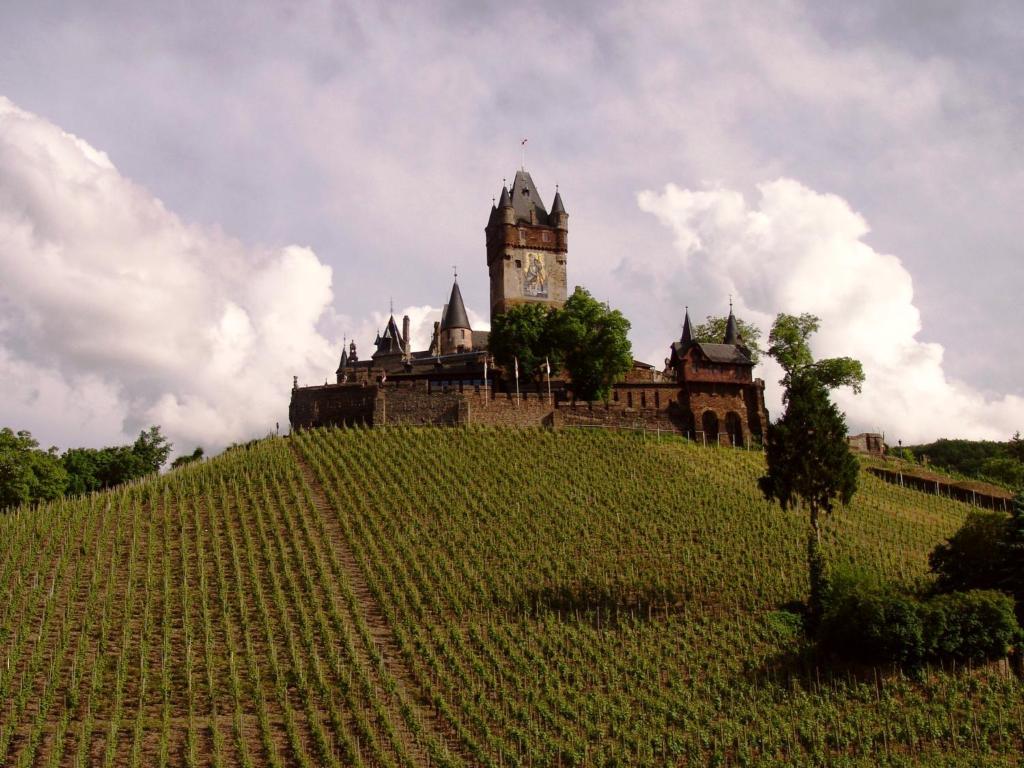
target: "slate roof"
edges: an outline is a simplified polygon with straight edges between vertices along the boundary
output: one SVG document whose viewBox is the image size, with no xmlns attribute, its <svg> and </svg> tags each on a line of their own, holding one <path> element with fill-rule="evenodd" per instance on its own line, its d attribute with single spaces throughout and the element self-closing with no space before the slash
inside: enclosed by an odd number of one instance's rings
<svg viewBox="0 0 1024 768">
<path fill-rule="evenodd" d="M 453 285 L 451 294 L 442 319 L 440 329 L 445 330 L 456 328 L 470 329 L 470 325 L 468 317 L 457 281 Z"/>
<path fill-rule="evenodd" d="M 377 354 L 399 353 L 403 351 L 402 346 L 403 342 L 401 334 L 392 314 L 383 333 L 378 336 L 375 342 L 377 349 Z"/>
<path fill-rule="evenodd" d="M 552 214 L 561 213 L 565 213 L 565 210 L 562 199 L 559 192 L 557 190 L 553 203 L 551 211 Z"/>
<path fill-rule="evenodd" d="M 723 343 L 726 344 L 739 344 L 741 340 L 740 337 L 737 324 L 736 319 L 730 306 L 730 313 L 728 317 L 726 331 Z"/>
<path fill-rule="evenodd" d="M 711 362 L 722 363 L 753 365 L 748 354 L 743 347 L 733 344 L 696 343 L 702 352 Z"/>
<path fill-rule="evenodd" d="M 536 210 L 536 223 L 548 224 L 548 214 L 532 179 L 529 173 L 524 170 L 520 170 L 516 172 L 511 192 L 511 200 L 517 221 L 531 222 L 531 210 Z"/>
<path fill-rule="evenodd" d="M 683 329 L 680 341 L 682 344 L 686 344 L 692 341 L 692 334 L 691 325 L 688 313 L 688 307 L 685 312 Z"/>
</svg>

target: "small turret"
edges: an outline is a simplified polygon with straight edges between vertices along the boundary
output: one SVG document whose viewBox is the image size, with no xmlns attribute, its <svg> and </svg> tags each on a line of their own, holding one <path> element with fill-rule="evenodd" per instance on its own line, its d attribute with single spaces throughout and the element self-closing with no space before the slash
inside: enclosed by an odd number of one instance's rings
<svg viewBox="0 0 1024 768">
<path fill-rule="evenodd" d="M 347 379 L 347 370 L 349 359 L 343 340 L 342 354 L 341 355 L 339 366 L 336 372 L 336 380 L 338 384 L 344 383 Z"/>
<path fill-rule="evenodd" d="M 356 342 L 352 340 L 349 345 L 349 353 L 348 360 L 349 364 L 357 363 L 358 358 L 356 346 Z"/>
<path fill-rule="evenodd" d="M 440 326 L 441 354 L 451 354 L 472 350 L 472 332 L 460 289 L 456 278 L 454 282 L 449 300 L 445 308 Z"/>
<path fill-rule="evenodd" d="M 405 356 L 408 359 L 411 354 L 411 347 L 410 318 L 407 314 L 403 316 L 402 333 L 402 343 Z"/>
<path fill-rule="evenodd" d="M 680 342 L 683 346 L 691 342 L 692 342 L 692 332 L 690 319 L 688 313 L 688 305 L 685 309 L 684 318 L 684 322 Z"/>
<path fill-rule="evenodd" d="M 738 345 L 742 343 L 742 338 L 739 332 L 737 322 L 733 312 L 732 303 L 730 300 L 730 309 L 726 327 L 726 331 L 723 344 Z"/>
<path fill-rule="evenodd" d="M 560 230 L 568 230 L 568 214 L 566 213 L 562 199 L 556 184 L 556 193 L 552 205 L 550 217 L 550 224 Z"/>
<path fill-rule="evenodd" d="M 503 185 L 502 190 L 498 203 L 497 210 L 500 215 L 500 220 L 505 224 L 515 224 L 515 211 L 512 205 L 511 198 L 507 186 Z"/>
</svg>

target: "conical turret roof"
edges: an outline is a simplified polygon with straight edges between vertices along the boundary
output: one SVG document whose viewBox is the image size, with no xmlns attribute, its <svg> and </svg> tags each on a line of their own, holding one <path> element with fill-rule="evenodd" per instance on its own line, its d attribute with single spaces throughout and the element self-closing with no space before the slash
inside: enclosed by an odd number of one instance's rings
<svg viewBox="0 0 1024 768">
<path fill-rule="evenodd" d="M 723 343 L 728 344 L 736 345 L 741 343 L 741 339 L 738 328 L 737 322 L 730 303 L 730 310 L 727 322 L 725 337 Z"/>
<path fill-rule="evenodd" d="M 341 375 L 348 366 L 348 355 L 344 345 L 343 346 L 342 352 L 338 369 L 337 368 L 336 374 Z"/>
<path fill-rule="evenodd" d="M 465 329 L 471 329 L 468 317 L 457 280 L 453 284 L 451 294 L 442 319 L 440 329 L 444 330 L 460 328 Z"/>
<path fill-rule="evenodd" d="M 504 184 L 499 198 L 498 207 L 499 209 L 504 208 L 511 207 L 512 205 L 508 189 Z"/>
<path fill-rule="evenodd" d="M 692 341 L 692 332 L 690 319 L 688 313 L 688 307 L 687 307 L 684 314 L 684 321 L 680 343 L 685 345 Z"/>
<path fill-rule="evenodd" d="M 561 196 L 560 197 L 560 192 L 556 190 L 556 194 L 552 205 L 551 214 L 562 214 L 566 213 Z"/>
</svg>

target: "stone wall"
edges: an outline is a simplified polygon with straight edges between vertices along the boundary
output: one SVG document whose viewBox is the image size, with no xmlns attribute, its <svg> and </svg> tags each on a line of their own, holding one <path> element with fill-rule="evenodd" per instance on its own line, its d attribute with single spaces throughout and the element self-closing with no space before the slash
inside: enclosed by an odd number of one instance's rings
<svg viewBox="0 0 1024 768">
<path fill-rule="evenodd" d="M 760 382 L 745 387 L 708 383 L 683 390 L 673 383 L 633 382 L 616 385 L 610 403 L 575 402 L 565 399 L 565 392 L 555 392 L 551 401 L 545 392 L 524 392 L 519 396 L 471 385 L 432 388 L 427 381 L 359 385 L 353 384 L 293 389 L 290 415 L 293 428 L 307 428 L 332 424 L 353 426 L 420 425 L 448 426 L 476 424 L 502 426 L 576 426 L 597 425 L 621 428 L 641 428 L 679 432 L 698 440 L 743 445 L 763 435 L 768 424 L 761 419 L 763 396 Z M 713 413 L 717 422 L 717 433 L 706 428 L 704 413 Z"/>
<path fill-rule="evenodd" d="M 293 427 L 309 428 L 332 425 L 342 426 L 373 425 L 377 387 L 373 385 L 327 385 L 296 388 L 292 390 L 292 395 L 289 410 L 289 418 Z"/>
</svg>

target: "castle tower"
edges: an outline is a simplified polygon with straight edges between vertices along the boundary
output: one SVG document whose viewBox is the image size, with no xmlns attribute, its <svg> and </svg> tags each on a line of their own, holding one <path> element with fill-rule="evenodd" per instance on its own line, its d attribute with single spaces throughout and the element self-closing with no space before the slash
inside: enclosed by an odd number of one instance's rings
<svg viewBox="0 0 1024 768">
<path fill-rule="evenodd" d="M 471 351 L 473 347 L 472 332 L 460 289 L 456 279 L 453 285 L 449 300 L 445 307 L 440 327 L 440 354 L 445 355 Z"/>
<path fill-rule="evenodd" d="M 567 297 L 567 275 L 566 270 L 568 219 L 560 194 L 556 191 L 550 215 L 546 210 L 529 173 L 522 169 L 516 173 L 511 189 L 503 187 L 498 205 L 493 206 L 486 229 L 487 260 L 490 278 L 490 305 L 491 319 L 518 303 L 540 303 L 550 307 L 562 307 Z"/>
</svg>

